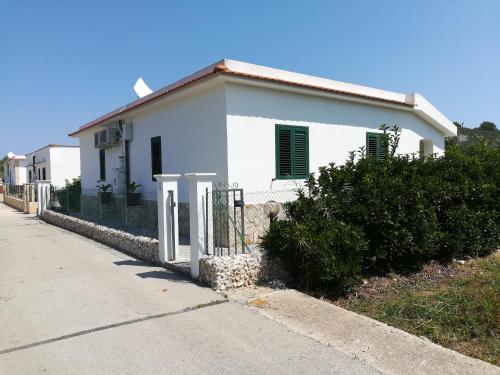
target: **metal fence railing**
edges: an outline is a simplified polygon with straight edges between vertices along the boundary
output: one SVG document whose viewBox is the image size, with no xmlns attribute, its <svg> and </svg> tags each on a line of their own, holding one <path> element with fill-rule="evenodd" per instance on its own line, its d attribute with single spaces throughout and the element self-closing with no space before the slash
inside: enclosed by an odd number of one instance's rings
<svg viewBox="0 0 500 375">
<path fill-rule="evenodd" d="M 154 192 L 119 194 L 112 191 L 102 191 L 98 189 L 84 189 L 82 190 L 63 188 L 58 189 L 53 187 L 51 189 L 49 208 L 54 211 L 116 229 L 131 233 L 131 234 L 153 238 L 158 238 L 158 226 L 157 205 L 156 198 L 158 193 Z"/>
<path fill-rule="evenodd" d="M 258 191 L 248 192 L 238 188 L 222 188 L 217 187 L 210 193 L 206 193 L 205 231 L 206 235 L 205 242 L 206 253 L 215 256 L 229 256 L 248 252 L 259 244 L 263 236 L 269 227 L 271 220 L 285 218 L 284 203 L 296 200 L 298 196 L 298 189 Z"/>
<path fill-rule="evenodd" d="M 24 185 L 14 185 L 6 184 L 5 187 L 5 191 L 6 195 L 10 197 L 19 199 L 23 199 L 24 193 Z"/>
<path fill-rule="evenodd" d="M 296 200 L 298 196 L 298 190 L 296 189 L 278 190 L 259 191 L 249 192 L 245 192 L 245 205 L 256 205 L 265 204 L 266 202 L 273 201 L 280 203 L 283 203 Z"/>
<path fill-rule="evenodd" d="M 244 236 L 245 229 L 244 210 L 244 194 L 243 189 L 237 188 L 231 188 L 221 189 L 217 188 L 210 192 L 207 190 L 205 196 L 205 231 L 207 234 L 205 240 L 205 247 L 206 253 L 217 256 L 232 255 L 244 253 L 248 251 Z"/>
</svg>

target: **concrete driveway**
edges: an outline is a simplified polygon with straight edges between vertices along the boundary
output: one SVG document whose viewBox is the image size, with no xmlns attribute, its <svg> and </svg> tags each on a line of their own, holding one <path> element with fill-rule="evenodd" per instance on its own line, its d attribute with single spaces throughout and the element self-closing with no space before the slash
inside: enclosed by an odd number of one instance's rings
<svg viewBox="0 0 500 375">
<path fill-rule="evenodd" d="M 152 267 L 98 243 L 39 221 L 34 217 L 17 212 L 0 203 L 0 374 L 28 374 L 165 373 L 237 373 L 290 374 L 318 373 L 367 374 L 378 373 L 372 367 L 353 356 L 293 331 L 238 302 L 231 302 L 209 289 L 198 285 L 162 268 Z"/>
</svg>

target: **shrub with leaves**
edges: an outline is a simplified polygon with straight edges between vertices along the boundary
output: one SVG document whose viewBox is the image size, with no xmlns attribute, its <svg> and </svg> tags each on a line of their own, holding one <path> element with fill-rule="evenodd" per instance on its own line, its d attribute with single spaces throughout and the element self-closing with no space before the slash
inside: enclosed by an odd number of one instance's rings
<svg viewBox="0 0 500 375">
<path fill-rule="evenodd" d="M 500 232 L 498 212 L 500 197 L 499 190 L 500 150 L 481 143 L 462 149 L 450 145 L 445 156 L 419 157 L 415 155 L 397 155 L 396 151 L 399 141 L 398 127 L 390 129 L 383 124 L 383 142 L 386 153 L 382 161 L 366 155 L 364 148 L 352 153 L 344 165 L 330 165 L 320 169 L 317 177 L 311 174 L 297 200 L 285 205 L 286 219 L 273 223 L 263 238 L 262 246 L 269 250 L 270 254 L 281 259 L 298 281 L 308 288 L 332 288 L 343 291 L 358 280 L 362 274 L 414 271 L 431 259 L 448 259 L 466 256 L 483 256 L 498 248 Z"/>
<path fill-rule="evenodd" d="M 65 212 L 72 211 L 79 211 L 80 209 L 81 184 L 81 177 L 76 177 L 78 178 L 74 178 L 70 181 L 66 179 L 65 182 L 65 186 L 60 189 L 55 190 L 55 199 L 57 200 L 57 204 L 52 207 L 53 209 Z"/>
</svg>

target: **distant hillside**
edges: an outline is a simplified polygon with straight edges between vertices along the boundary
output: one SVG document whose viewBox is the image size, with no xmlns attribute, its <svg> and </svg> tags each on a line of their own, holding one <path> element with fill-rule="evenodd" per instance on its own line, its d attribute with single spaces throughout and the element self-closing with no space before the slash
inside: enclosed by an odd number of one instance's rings
<svg viewBox="0 0 500 375">
<path fill-rule="evenodd" d="M 448 141 L 456 143 L 460 146 L 466 146 L 473 143 L 483 140 L 489 144 L 495 147 L 500 147 L 500 131 L 496 129 L 497 130 L 485 130 L 478 128 L 469 128 L 456 124 L 458 131 L 458 136 L 454 137 Z"/>
</svg>

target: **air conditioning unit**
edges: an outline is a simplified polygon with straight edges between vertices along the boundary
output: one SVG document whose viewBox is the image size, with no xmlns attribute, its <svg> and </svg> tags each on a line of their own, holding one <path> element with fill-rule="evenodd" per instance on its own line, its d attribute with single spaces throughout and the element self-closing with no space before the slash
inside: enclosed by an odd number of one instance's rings
<svg viewBox="0 0 500 375">
<path fill-rule="evenodd" d="M 101 130 L 101 131 L 94 133 L 94 147 L 97 148 L 103 148 L 107 146 L 107 138 L 108 140 L 107 134 L 107 130 Z"/>
<path fill-rule="evenodd" d="M 107 130 L 102 130 L 100 131 L 99 132 L 99 142 L 101 147 L 105 147 L 107 144 Z"/>
<path fill-rule="evenodd" d="M 118 128 L 112 127 L 106 129 L 107 133 L 106 137 L 107 141 L 106 145 L 109 146 L 114 146 L 119 145 L 121 137 L 121 134 Z"/>
<path fill-rule="evenodd" d="M 115 146 L 119 145 L 121 137 L 121 133 L 118 128 L 114 127 L 109 127 L 94 134 L 94 148 L 106 148 Z"/>
</svg>

